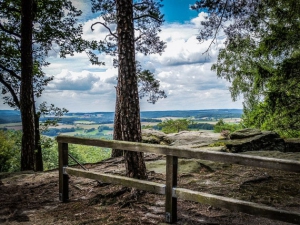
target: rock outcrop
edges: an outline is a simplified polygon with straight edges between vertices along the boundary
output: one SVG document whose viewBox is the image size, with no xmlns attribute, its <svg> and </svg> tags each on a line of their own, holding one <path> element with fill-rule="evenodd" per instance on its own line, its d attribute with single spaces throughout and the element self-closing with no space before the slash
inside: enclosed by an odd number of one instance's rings
<svg viewBox="0 0 300 225">
<path fill-rule="evenodd" d="M 268 131 L 262 131 L 258 129 L 245 129 L 234 132 L 230 136 L 230 140 L 225 140 L 225 146 L 223 149 L 223 151 L 236 153 L 254 151 L 271 151 L 292 152 L 300 152 L 300 141 L 299 139 L 287 141 L 281 138 L 276 132 Z"/>
<path fill-rule="evenodd" d="M 210 132 L 196 131 L 182 131 L 178 133 L 165 134 L 165 133 L 156 130 L 144 129 L 146 130 L 142 130 L 143 142 L 146 143 L 158 144 L 174 146 L 183 147 L 187 147 L 196 148 L 210 145 L 220 139 L 220 134 Z"/>
<path fill-rule="evenodd" d="M 262 133 L 262 131 L 258 129 L 254 129 L 249 128 L 245 129 L 239 130 L 230 134 L 229 138 L 232 140 L 237 139 L 241 139 L 253 137 L 259 135 L 263 134 Z"/>
<path fill-rule="evenodd" d="M 142 131 L 144 143 L 158 144 L 181 147 L 188 148 L 211 150 L 219 150 L 227 152 L 237 153 L 255 151 L 269 151 L 292 152 L 300 152 L 300 139 L 282 139 L 276 132 L 268 131 L 262 131 L 258 129 L 245 129 L 237 131 L 231 134 L 229 140 L 221 140 L 220 134 L 210 132 L 196 131 L 183 131 L 178 133 L 166 134 L 162 132 L 155 130 L 146 129 Z M 222 147 L 214 148 L 208 146 L 224 146 Z"/>
<path fill-rule="evenodd" d="M 295 138 L 291 138 L 289 139 L 285 139 L 286 147 L 286 152 L 300 152 L 300 139 Z"/>
</svg>

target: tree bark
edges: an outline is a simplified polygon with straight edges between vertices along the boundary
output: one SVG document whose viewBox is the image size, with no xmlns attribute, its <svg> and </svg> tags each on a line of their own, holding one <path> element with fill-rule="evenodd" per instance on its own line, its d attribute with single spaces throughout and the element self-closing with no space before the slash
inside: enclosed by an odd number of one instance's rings
<svg viewBox="0 0 300 225">
<path fill-rule="evenodd" d="M 118 102 L 118 93 L 116 93 L 116 100 L 115 111 L 114 124 L 113 139 L 116 140 L 122 140 L 121 129 L 120 122 L 119 113 L 116 113 L 120 110 L 118 110 L 119 106 Z M 119 149 L 112 149 L 111 157 L 113 158 L 117 157 L 122 156 L 124 155 L 124 151 Z"/>
<path fill-rule="evenodd" d="M 33 0 L 22 0 L 21 3 L 21 75 L 20 98 L 20 107 L 22 123 L 22 129 L 23 133 L 22 137 L 21 156 L 21 170 L 34 170 L 34 161 L 35 139 L 34 141 L 35 134 L 35 130 L 34 111 L 33 106 L 34 102 L 33 97 L 33 69 L 32 46 L 32 35 L 33 27 L 32 23 L 33 17 Z"/>
<path fill-rule="evenodd" d="M 142 138 L 141 133 L 139 98 L 138 92 L 136 71 L 135 56 L 134 34 L 133 13 L 133 4 L 132 0 L 116 0 L 117 18 L 118 49 L 118 58 L 119 62 L 118 73 L 118 82 L 116 90 L 117 92 L 115 118 L 116 128 L 117 128 L 115 137 L 120 140 L 137 142 L 141 142 Z M 140 179 L 146 179 L 146 170 L 143 153 L 138 152 L 124 151 L 124 156 L 127 176 Z"/>
<path fill-rule="evenodd" d="M 36 112 L 36 110 L 34 106 L 34 110 L 35 128 L 35 170 L 38 171 L 43 171 L 43 161 L 42 154 L 41 141 L 41 137 L 39 129 L 39 121 L 40 117 Z"/>
</svg>

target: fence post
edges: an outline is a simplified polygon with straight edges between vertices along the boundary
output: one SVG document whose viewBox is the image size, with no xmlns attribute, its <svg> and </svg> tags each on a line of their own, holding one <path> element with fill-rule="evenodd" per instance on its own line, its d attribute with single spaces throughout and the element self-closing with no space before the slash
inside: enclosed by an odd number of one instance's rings
<svg viewBox="0 0 300 225">
<path fill-rule="evenodd" d="M 68 175 L 64 173 L 64 168 L 68 166 L 68 143 L 63 143 L 59 142 L 58 144 L 59 158 L 59 200 L 63 202 L 67 202 L 69 199 L 69 177 Z"/>
<path fill-rule="evenodd" d="M 177 181 L 178 161 L 178 157 L 174 156 L 171 156 L 167 155 L 166 158 L 166 200 L 165 204 L 166 222 L 169 223 L 173 223 L 177 222 L 177 198 L 173 198 L 173 187 L 177 187 Z"/>
</svg>

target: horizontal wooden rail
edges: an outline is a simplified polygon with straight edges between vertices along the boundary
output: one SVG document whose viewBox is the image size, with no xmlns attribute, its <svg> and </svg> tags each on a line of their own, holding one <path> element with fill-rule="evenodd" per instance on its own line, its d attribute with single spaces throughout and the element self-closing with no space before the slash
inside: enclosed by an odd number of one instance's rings
<svg viewBox="0 0 300 225">
<path fill-rule="evenodd" d="M 176 156 L 182 158 L 192 158 L 228 163 L 235 164 L 244 165 L 252 167 L 257 167 L 280 170 L 288 171 L 293 172 L 300 172 L 300 161 L 278 159 L 272 158 L 245 155 L 241 154 L 220 152 L 216 151 L 202 150 L 197 150 L 189 148 L 181 148 L 175 147 L 141 143 L 111 140 L 106 140 L 83 138 L 76 137 L 70 136 L 58 136 L 56 140 L 60 143 L 69 143 L 102 147 L 118 149 L 140 152 L 147 152 L 165 155 Z"/>
<path fill-rule="evenodd" d="M 204 204 L 211 205 L 211 206 L 225 208 L 234 211 L 243 212 L 248 214 L 261 216 L 266 218 L 270 218 L 270 219 L 283 221 L 296 224 L 300 224 L 300 213 L 285 211 L 287 210 L 281 210 L 255 203 L 224 197 L 210 194 L 201 192 L 193 191 L 188 189 L 178 188 L 173 188 L 173 197 L 180 198 L 186 200 L 197 202 Z"/>
<path fill-rule="evenodd" d="M 300 224 L 300 213 L 294 212 L 290 212 L 254 203 L 190 190 L 177 187 L 177 179 L 178 157 L 185 158 L 194 158 L 220 162 L 244 165 L 253 167 L 257 167 L 294 172 L 300 172 L 300 162 L 291 160 L 285 160 L 254 156 L 250 156 L 239 154 L 227 153 L 209 150 L 198 150 L 187 148 L 182 148 L 158 145 L 132 142 L 104 140 L 74 137 L 72 136 L 57 136 L 59 152 L 59 193 L 61 201 L 66 202 L 69 198 L 68 175 L 73 175 L 98 180 L 109 183 L 118 184 L 160 194 L 166 195 L 165 213 L 166 222 L 173 223 L 177 221 L 177 198 L 229 209 L 233 211 L 237 211 L 291 223 Z M 68 167 L 68 143 L 94 146 L 118 149 L 140 152 L 147 152 L 166 155 L 166 185 L 153 182 L 140 180 L 111 174 L 104 174 Z"/>
<path fill-rule="evenodd" d="M 109 174 L 105 174 L 78 169 L 74 168 L 66 167 L 64 168 L 65 174 L 92 179 L 95 180 L 99 180 L 102 182 L 115 184 L 119 184 L 128 187 L 136 188 L 138 189 L 155 193 L 165 195 L 165 184 L 161 184 L 153 182 L 126 177 L 117 175 Z"/>
</svg>

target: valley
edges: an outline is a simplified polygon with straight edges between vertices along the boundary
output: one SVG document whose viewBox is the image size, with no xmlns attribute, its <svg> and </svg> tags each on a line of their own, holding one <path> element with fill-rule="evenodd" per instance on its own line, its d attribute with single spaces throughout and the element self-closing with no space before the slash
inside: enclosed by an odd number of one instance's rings
<svg viewBox="0 0 300 225">
<path fill-rule="evenodd" d="M 65 114 L 63 117 L 59 118 L 50 115 L 40 118 L 40 129 L 43 135 L 54 137 L 61 134 L 76 136 L 83 136 L 93 138 L 102 138 L 110 140 L 113 136 L 113 128 L 114 112 L 71 112 Z M 157 124 L 165 120 L 170 119 L 174 120 L 179 119 L 189 119 L 194 125 L 190 130 L 201 130 L 212 131 L 214 126 L 208 126 L 216 124 L 218 120 L 222 119 L 227 123 L 239 123 L 241 120 L 242 110 L 238 109 L 212 109 L 210 110 L 186 110 L 164 111 L 151 111 L 141 112 L 141 122 L 142 128 L 154 129 L 159 130 Z M 0 129 L 9 130 L 21 130 L 22 128 L 21 120 L 19 111 L 9 110 L 0 110 Z M 47 120 L 58 120 L 57 126 L 50 126 L 46 128 L 44 125 Z M 195 124 L 200 124 L 196 129 Z"/>
</svg>

